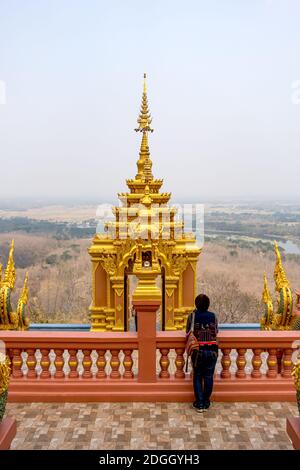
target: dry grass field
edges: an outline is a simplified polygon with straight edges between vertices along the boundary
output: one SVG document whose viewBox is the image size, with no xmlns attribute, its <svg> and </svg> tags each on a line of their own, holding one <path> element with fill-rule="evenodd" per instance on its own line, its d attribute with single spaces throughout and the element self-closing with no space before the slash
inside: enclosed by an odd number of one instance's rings
<svg viewBox="0 0 300 470">
<path fill-rule="evenodd" d="M 97 205 L 78 205 L 74 204 L 69 206 L 63 205 L 51 205 L 31 208 L 20 210 L 0 210 L 0 217 L 26 217 L 30 219 L 36 220 L 57 221 L 72 222 L 76 222 L 93 218 L 96 217 Z"/>
<path fill-rule="evenodd" d="M 272 251 L 265 253 L 257 249 L 241 248 L 231 249 L 228 243 L 214 241 L 205 243 L 198 267 L 198 291 L 203 291 L 208 293 L 211 299 L 212 307 L 218 314 L 221 322 L 259 322 L 262 306 L 260 302 L 263 285 L 263 274 L 267 274 L 270 289 L 275 299 L 273 273 L 275 264 L 275 256 Z M 300 288 L 300 262 L 283 257 L 283 263 L 288 277 L 294 290 Z"/>
<path fill-rule="evenodd" d="M 14 296 L 15 303 L 27 269 L 29 273 L 29 282 L 30 290 L 29 313 L 32 322 L 89 322 L 88 309 L 91 298 L 91 272 L 89 256 L 87 250 L 90 243 L 90 239 L 57 240 L 47 235 L 39 235 L 18 232 L 0 234 L 0 262 L 5 263 L 8 252 L 10 240 L 15 238 L 15 257 L 17 269 L 17 284 Z M 200 256 L 198 268 L 198 291 L 208 293 L 212 302 L 211 306 L 219 315 L 220 322 L 255 322 L 259 321 L 261 309 L 260 301 L 263 282 L 263 274 L 266 272 L 271 290 L 274 290 L 273 274 L 275 259 L 273 252 L 262 253 L 257 249 L 252 249 L 237 247 L 233 250 L 227 241 L 207 241 Z M 300 288 L 300 262 L 288 257 L 283 260 L 287 275 L 294 289 Z"/>
</svg>

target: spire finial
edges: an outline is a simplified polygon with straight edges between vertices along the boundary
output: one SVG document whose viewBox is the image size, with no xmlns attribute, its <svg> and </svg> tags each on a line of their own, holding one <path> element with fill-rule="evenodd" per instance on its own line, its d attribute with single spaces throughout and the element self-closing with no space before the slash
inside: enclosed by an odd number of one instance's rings
<svg viewBox="0 0 300 470">
<path fill-rule="evenodd" d="M 148 132 L 153 132 L 153 130 L 150 126 L 152 121 L 151 115 L 148 108 L 148 103 L 146 85 L 146 73 L 144 73 L 144 79 L 142 99 L 141 107 L 139 116 L 137 121 L 140 126 L 134 130 L 137 132 L 142 132 L 143 134 L 140 148 L 139 159 L 137 163 L 138 171 L 136 178 L 142 181 L 148 182 L 153 180 L 152 167 L 152 162 L 150 158 L 150 154 L 148 142 Z"/>
<path fill-rule="evenodd" d="M 276 257 L 276 263 L 274 273 L 274 278 L 276 286 L 276 290 L 279 291 L 283 287 L 290 287 L 290 285 L 288 279 L 286 278 L 286 274 L 282 265 L 281 255 L 279 249 L 278 245 L 276 241 L 274 241 L 274 246 Z"/>
<path fill-rule="evenodd" d="M 28 285 L 28 272 L 26 272 L 22 289 L 21 294 L 19 298 L 17 309 L 18 318 L 19 324 L 19 329 L 24 330 L 28 329 L 29 324 L 29 320 L 25 315 L 25 307 L 28 301 L 29 292 Z"/>
<path fill-rule="evenodd" d="M 28 287 L 28 272 L 26 272 L 22 289 L 20 299 L 26 304 L 27 302 L 29 290 Z"/>
<path fill-rule="evenodd" d="M 137 132 L 153 132 L 153 130 L 150 126 L 150 125 L 152 121 L 151 115 L 148 108 L 148 103 L 146 85 L 146 73 L 144 73 L 144 81 L 142 99 L 141 107 L 139 116 L 137 120 L 139 127 L 134 129 Z"/>
<path fill-rule="evenodd" d="M 14 289 L 15 285 L 16 275 L 14 261 L 14 238 L 11 243 L 8 260 L 7 265 L 5 270 L 3 283 L 4 283 L 12 290 Z"/>
<path fill-rule="evenodd" d="M 272 299 L 268 286 L 266 272 L 264 275 L 264 287 L 262 295 L 262 301 L 265 303 L 269 302 L 267 301 L 272 301 Z"/>
</svg>

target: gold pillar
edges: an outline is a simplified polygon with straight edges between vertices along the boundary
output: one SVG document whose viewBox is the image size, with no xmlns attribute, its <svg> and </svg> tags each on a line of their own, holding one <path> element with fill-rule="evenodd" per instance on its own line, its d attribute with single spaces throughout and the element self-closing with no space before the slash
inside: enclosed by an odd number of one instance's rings
<svg viewBox="0 0 300 470">
<path fill-rule="evenodd" d="M 112 328 L 113 331 L 124 331 L 124 325 L 125 327 L 124 320 L 124 276 L 115 276 L 111 278 L 113 291 L 114 291 L 115 318 L 114 325 Z"/>
<path fill-rule="evenodd" d="M 177 330 L 176 325 L 174 319 L 175 298 L 175 294 L 177 287 L 178 276 L 166 276 L 165 281 L 165 330 Z"/>
<path fill-rule="evenodd" d="M 190 262 L 183 273 L 183 304 L 186 306 L 191 306 L 191 308 L 194 304 L 195 294 L 195 274 L 192 266 Z"/>
<path fill-rule="evenodd" d="M 93 289 L 92 304 L 90 310 L 92 317 L 92 331 L 106 331 L 106 317 L 105 308 L 107 305 L 107 274 L 103 267 L 102 263 L 93 259 L 92 265 L 93 269 Z"/>
</svg>

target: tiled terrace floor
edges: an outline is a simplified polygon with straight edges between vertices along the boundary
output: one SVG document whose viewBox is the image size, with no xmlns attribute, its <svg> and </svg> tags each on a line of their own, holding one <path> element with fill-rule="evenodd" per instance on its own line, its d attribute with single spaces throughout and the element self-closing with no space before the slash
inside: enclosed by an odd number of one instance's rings
<svg viewBox="0 0 300 470">
<path fill-rule="evenodd" d="M 178 449 L 293 449 L 285 430 L 287 416 L 298 415 L 296 403 L 214 403 L 209 411 L 202 415 L 195 412 L 188 403 L 163 403 L 159 404 L 149 403 L 73 403 L 53 404 L 49 403 L 7 404 L 7 414 L 17 419 L 17 435 L 12 444 L 12 449 Z"/>
</svg>

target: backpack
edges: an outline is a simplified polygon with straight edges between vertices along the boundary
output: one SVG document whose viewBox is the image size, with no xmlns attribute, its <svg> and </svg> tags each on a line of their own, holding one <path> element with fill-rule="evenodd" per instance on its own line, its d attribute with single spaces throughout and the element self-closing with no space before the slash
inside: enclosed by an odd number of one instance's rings
<svg viewBox="0 0 300 470">
<path fill-rule="evenodd" d="M 190 331 L 187 333 L 186 338 L 186 347 L 185 349 L 188 357 L 191 356 L 193 351 L 195 350 L 199 350 L 199 344 L 197 339 L 195 335 L 194 334 L 194 328 L 195 316 L 195 312 L 192 312 L 192 319 Z"/>
</svg>

